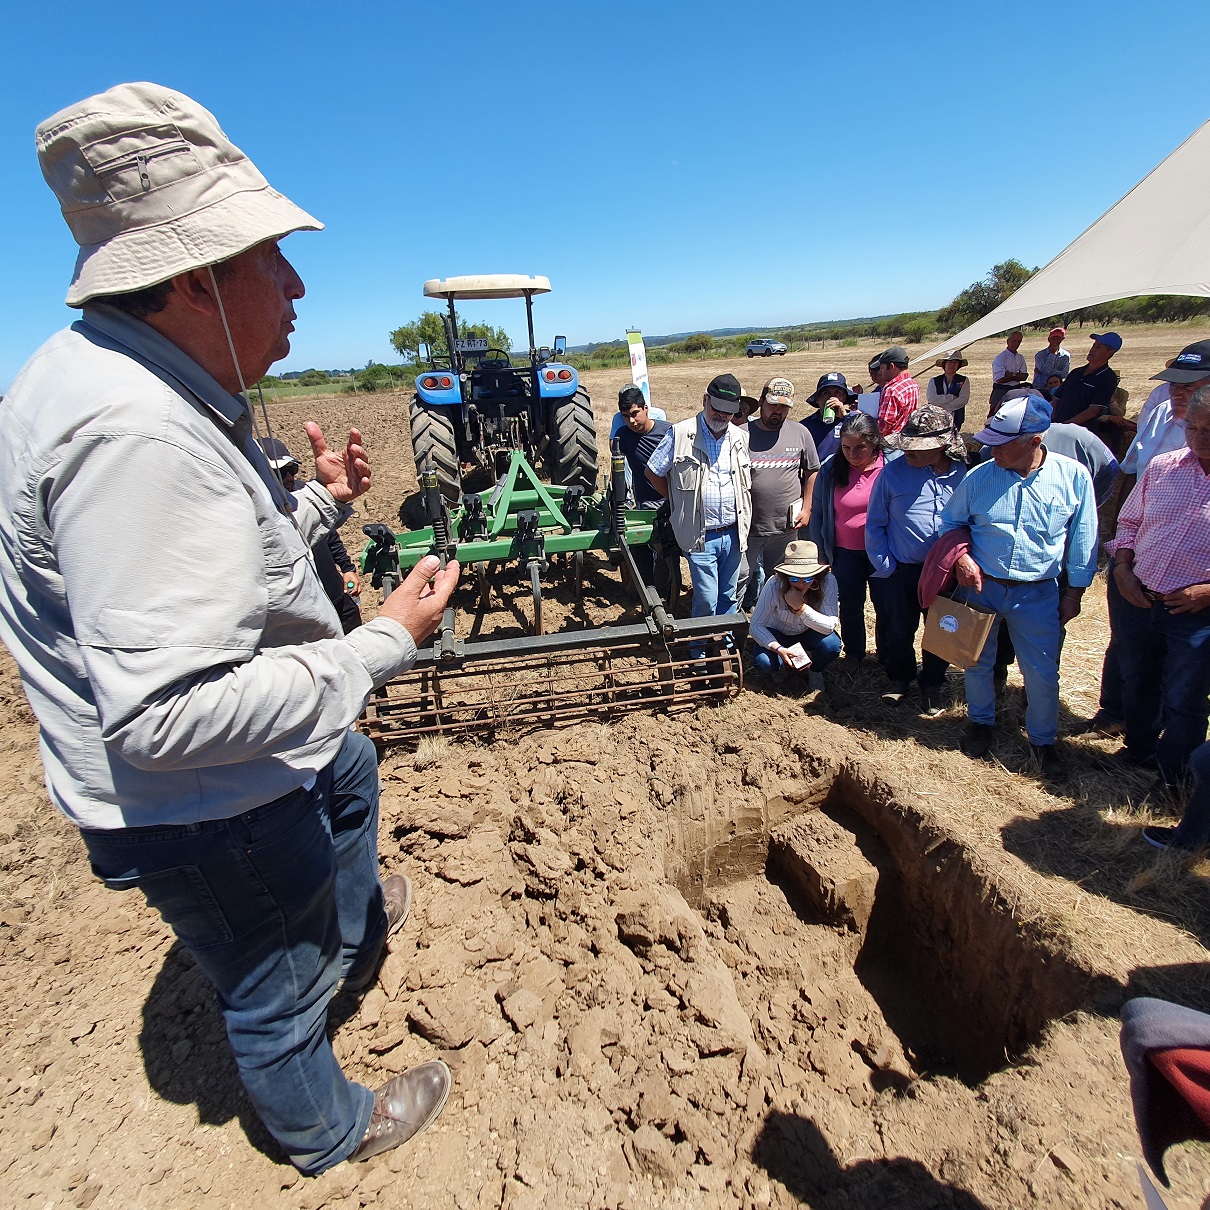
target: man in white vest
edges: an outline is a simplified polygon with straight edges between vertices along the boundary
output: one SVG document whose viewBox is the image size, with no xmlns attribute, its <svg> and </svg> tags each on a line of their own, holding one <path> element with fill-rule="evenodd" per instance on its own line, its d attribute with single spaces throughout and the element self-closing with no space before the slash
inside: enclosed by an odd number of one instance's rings
<svg viewBox="0 0 1210 1210">
<path fill-rule="evenodd" d="M 695 417 L 676 423 L 648 460 L 646 475 L 656 490 L 670 501 L 672 525 L 677 541 L 688 560 L 693 592 L 692 613 L 695 618 L 735 613 L 738 577 L 751 523 L 751 472 L 747 428 L 730 423 L 741 407 L 742 387 L 731 373 L 715 376 L 704 393 L 702 410 Z"/>
</svg>

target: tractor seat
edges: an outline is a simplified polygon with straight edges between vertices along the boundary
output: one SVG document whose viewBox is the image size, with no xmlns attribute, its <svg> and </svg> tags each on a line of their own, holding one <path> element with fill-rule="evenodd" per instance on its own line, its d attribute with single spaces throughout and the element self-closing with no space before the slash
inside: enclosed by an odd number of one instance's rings
<svg viewBox="0 0 1210 1210">
<path fill-rule="evenodd" d="M 477 399 L 499 399 L 520 397 L 525 393 L 522 384 L 516 373 L 506 370 L 495 372 L 481 368 L 475 375 L 472 386 L 472 398 Z"/>
</svg>

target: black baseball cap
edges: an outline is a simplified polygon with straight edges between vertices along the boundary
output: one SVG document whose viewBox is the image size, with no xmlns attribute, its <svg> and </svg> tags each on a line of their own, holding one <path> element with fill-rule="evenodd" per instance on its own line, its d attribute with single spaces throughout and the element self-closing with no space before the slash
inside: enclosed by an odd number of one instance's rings
<svg viewBox="0 0 1210 1210">
<path fill-rule="evenodd" d="M 706 393 L 710 398 L 713 406 L 716 410 L 736 415 L 740 410 L 743 391 L 737 379 L 732 374 L 721 374 L 712 379 L 706 389 Z"/>
<path fill-rule="evenodd" d="M 806 401 L 809 405 L 814 405 L 817 397 L 825 388 L 835 387 L 844 390 L 849 399 L 855 398 L 857 393 L 849 387 L 844 374 L 839 372 L 828 372 L 820 377 L 815 391 Z"/>
<path fill-rule="evenodd" d="M 894 364 L 900 366 L 905 366 L 909 364 L 910 359 L 906 350 L 900 346 L 893 346 L 885 351 L 881 356 L 879 360 L 882 365 Z"/>
<path fill-rule="evenodd" d="M 1210 340 L 1204 340 L 1185 347 L 1168 368 L 1153 376 L 1153 380 L 1184 384 L 1199 381 L 1210 376 Z"/>
</svg>

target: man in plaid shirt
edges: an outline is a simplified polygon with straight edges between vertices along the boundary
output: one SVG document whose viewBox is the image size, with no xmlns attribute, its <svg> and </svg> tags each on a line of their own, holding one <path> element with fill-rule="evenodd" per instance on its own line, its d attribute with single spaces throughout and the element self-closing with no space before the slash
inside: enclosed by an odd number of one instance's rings
<svg viewBox="0 0 1210 1210">
<path fill-rule="evenodd" d="M 880 375 L 881 393 L 877 421 L 880 433 L 884 437 L 900 431 L 909 417 L 920 405 L 919 387 L 908 371 L 909 359 L 906 349 L 895 345 L 882 354 L 879 360 L 884 372 Z"/>
<path fill-rule="evenodd" d="M 1158 766 L 1164 787 L 1177 787 L 1186 772 L 1190 754 L 1206 740 L 1210 706 L 1210 387 L 1203 387 L 1193 395 L 1185 418 L 1186 448 L 1154 457 L 1120 511 L 1116 538 L 1105 546 L 1115 558 L 1108 591 L 1111 632 L 1120 663 L 1125 692 L 1126 734 L 1121 757 L 1126 763 Z"/>
</svg>

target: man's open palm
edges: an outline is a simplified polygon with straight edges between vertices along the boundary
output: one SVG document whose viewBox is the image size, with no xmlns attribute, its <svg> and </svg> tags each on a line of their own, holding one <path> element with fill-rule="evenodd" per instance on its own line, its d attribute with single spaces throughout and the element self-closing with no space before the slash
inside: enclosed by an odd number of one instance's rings
<svg viewBox="0 0 1210 1210">
<path fill-rule="evenodd" d="M 313 451 L 317 479 L 339 503 L 348 503 L 367 492 L 371 485 L 371 473 L 367 454 L 361 443 L 361 433 L 356 429 L 350 429 L 344 450 L 336 451 L 329 449 L 322 428 L 313 421 L 307 421 L 304 426 Z"/>
</svg>

